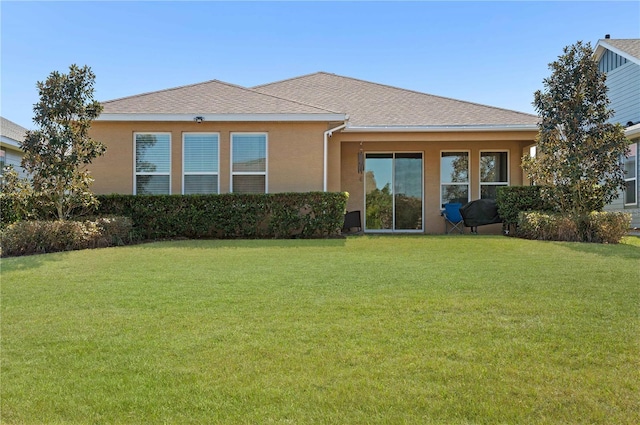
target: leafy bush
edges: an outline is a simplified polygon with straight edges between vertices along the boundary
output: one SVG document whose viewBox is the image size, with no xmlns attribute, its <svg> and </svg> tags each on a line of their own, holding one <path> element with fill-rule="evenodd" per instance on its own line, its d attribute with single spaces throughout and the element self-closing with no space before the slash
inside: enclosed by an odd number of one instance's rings
<svg viewBox="0 0 640 425">
<path fill-rule="evenodd" d="M 2 256 L 16 256 L 102 247 L 117 245 L 121 245 L 129 241 L 132 225 L 131 219 L 127 217 L 101 217 L 93 220 L 79 221 L 62 220 L 50 221 L 20 221 L 7 226 L 0 234 L 1 238 L 0 244 Z"/>
<path fill-rule="evenodd" d="M 593 212 L 586 216 L 572 216 L 555 213 L 533 212 L 522 212 L 519 217 L 517 236 L 529 239 L 563 241 L 570 241 L 604 243 L 619 243 L 623 236 L 627 234 L 631 218 L 629 214 L 617 212 Z"/>
<path fill-rule="evenodd" d="M 132 218 L 135 235 L 143 239 L 157 239 L 177 237 L 198 238 L 283 238 L 299 237 L 304 238 L 338 236 L 343 223 L 348 193 L 308 192 L 304 193 L 252 194 L 188 195 L 103 195 L 98 197 L 100 203 L 98 214 L 121 215 Z"/>
<path fill-rule="evenodd" d="M 520 212 L 535 211 L 550 211 L 551 207 L 544 202 L 542 195 L 542 186 L 506 186 L 498 188 L 496 200 L 497 204 L 498 212 L 504 223 L 508 225 L 516 225 L 519 220 L 519 216 Z"/>
<path fill-rule="evenodd" d="M 631 215 L 627 213 L 617 212 L 593 212 L 589 214 L 588 218 L 585 222 L 584 232 L 584 242 L 609 243 L 619 243 L 624 236 L 628 233 L 631 221 Z"/>
</svg>

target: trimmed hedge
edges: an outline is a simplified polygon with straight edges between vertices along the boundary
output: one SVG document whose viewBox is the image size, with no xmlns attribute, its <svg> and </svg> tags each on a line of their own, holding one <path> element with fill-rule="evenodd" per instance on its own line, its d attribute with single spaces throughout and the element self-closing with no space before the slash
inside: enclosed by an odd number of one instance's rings
<svg viewBox="0 0 640 425">
<path fill-rule="evenodd" d="M 303 193 L 251 194 L 187 195 L 98 195 L 100 203 L 97 211 L 98 215 L 122 215 L 132 218 L 135 236 L 146 240 L 182 237 L 194 239 L 201 238 L 309 238 L 339 236 L 344 219 L 344 214 L 348 197 L 347 193 L 309 192 Z"/>
<path fill-rule="evenodd" d="M 505 225 L 517 225 L 519 221 L 519 215 L 521 212 L 534 211 L 551 211 L 551 207 L 545 203 L 541 195 L 542 186 L 506 186 L 498 188 L 496 200 L 499 216 L 502 218 Z"/>
<path fill-rule="evenodd" d="M 16 256 L 103 247 L 127 244 L 130 240 L 132 225 L 131 219 L 127 217 L 100 217 L 92 220 L 78 221 L 65 220 L 47 221 L 21 221 L 8 225 L 0 234 L 0 244 L 1 256 Z"/>
<path fill-rule="evenodd" d="M 628 232 L 631 220 L 630 214 L 618 212 L 593 212 L 586 216 L 574 217 L 557 213 L 531 212 L 522 212 L 519 218 L 517 236 L 528 239 L 577 242 L 610 243 L 618 243 Z"/>
</svg>

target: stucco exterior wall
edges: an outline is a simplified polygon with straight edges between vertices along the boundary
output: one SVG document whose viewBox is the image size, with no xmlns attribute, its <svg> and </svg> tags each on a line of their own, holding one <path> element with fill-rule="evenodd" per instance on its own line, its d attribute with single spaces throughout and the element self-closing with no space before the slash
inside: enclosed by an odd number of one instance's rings
<svg viewBox="0 0 640 425">
<path fill-rule="evenodd" d="M 423 156 L 423 193 L 424 208 L 423 225 L 425 233 L 442 233 L 444 228 L 440 204 L 440 159 L 442 151 L 468 151 L 470 155 L 470 196 L 472 201 L 480 198 L 480 151 L 509 151 L 509 185 L 524 185 L 523 173 L 520 165 L 523 152 L 534 142 L 536 131 L 528 132 L 441 133 L 341 133 L 339 140 L 329 142 L 341 144 L 341 185 L 340 190 L 349 192 L 348 211 L 360 210 L 364 217 L 364 174 L 358 174 L 358 153 L 361 148 L 366 153 L 422 152 Z M 502 226 L 487 226 L 480 229 L 481 233 L 499 233 Z"/>
<path fill-rule="evenodd" d="M 90 169 L 95 179 L 94 190 L 98 194 L 118 193 L 133 194 L 134 176 L 134 132 L 162 132 L 171 134 L 171 193 L 180 195 L 182 188 L 182 138 L 184 132 L 213 132 L 219 134 L 219 171 L 220 193 L 230 193 L 231 174 L 230 165 L 230 146 L 231 132 L 267 132 L 267 175 L 269 193 L 319 191 L 323 190 L 324 148 L 324 133 L 336 123 L 220 122 L 105 122 L 97 121 L 92 125 L 91 136 L 107 145 L 106 155 L 95 160 Z M 534 143 L 536 131 L 525 132 L 362 133 L 336 132 L 328 139 L 327 162 L 327 191 L 349 191 L 348 211 L 359 210 L 364 214 L 364 174 L 358 174 L 358 153 L 361 148 L 364 153 L 381 152 L 389 153 L 404 152 L 419 152 L 423 154 L 424 233 L 443 233 L 443 220 L 440 214 L 440 156 L 442 151 L 468 151 L 470 155 L 470 189 L 471 201 L 480 197 L 480 155 L 482 151 L 509 151 L 509 185 L 520 185 L 524 183 L 520 162 L 523 152 Z M 501 226 L 488 226 L 481 229 L 482 233 L 498 233 Z"/>
<path fill-rule="evenodd" d="M 134 169 L 134 132 L 167 132 L 171 134 L 171 194 L 180 194 L 182 189 L 182 135 L 186 132 L 211 132 L 219 134 L 219 171 L 220 193 L 230 193 L 230 140 L 232 132 L 267 132 L 267 168 L 268 192 L 290 192 L 321 191 L 323 187 L 323 133 L 329 128 L 327 123 L 290 123 L 231 122 L 227 123 L 211 122 L 196 123 L 184 122 L 107 122 L 95 121 L 91 129 L 91 136 L 107 145 L 107 152 L 101 157 L 96 159 L 89 168 L 95 179 L 93 190 L 99 194 L 116 193 L 129 194 L 133 193 Z M 335 181 L 332 186 L 338 186 Z"/>
</svg>

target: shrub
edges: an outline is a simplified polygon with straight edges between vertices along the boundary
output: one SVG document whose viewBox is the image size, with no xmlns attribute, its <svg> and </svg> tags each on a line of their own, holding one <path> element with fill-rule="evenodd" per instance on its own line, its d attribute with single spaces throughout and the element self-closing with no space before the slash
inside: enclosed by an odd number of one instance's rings
<svg viewBox="0 0 640 425">
<path fill-rule="evenodd" d="M 522 212 L 519 217 L 517 236 L 529 239 L 563 241 L 570 241 L 604 243 L 619 243 L 623 236 L 627 234 L 631 218 L 629 214 L 617 212 L 593 212 L 586 216 L 572 216 L 555 213 L 533 212 Z"/>
<path fill-rule="evenodd" d="M 253 194 L 187 195 L 104 195 L 98 197 L 100 204 L 97 213 L 129 216 L 132 220 L 136 236 L 145 239 L 157 239 L 178 237 L 197 238 L 283 238 L 299 237 L 304 238 L 338 236 L 343 223 L 348 193 L 307 192 L 302 193 Z"/>
<path fill-rule="evenodd" d="M 549 213 L 534 211 L 528 212 L 520 212 L 517 227 L 517 236 L 527 239 L 565 241 L 579 241 L 579 236 L 578 228 L 575 221 L 571 218 L 557 213 Z"/>
<path fill-rule="evenodd" d="M 15 256 L 102 247 L 124 244 L 130 240 L 132 224 L 131 219 L 127 217 L 101 217 L 93 220 L 79 221 L 62 220 L 50 221 L 20 221 L 7 226 L 0 234 L 1 256 Z"/>
<path fill-rule="evenodd" d="M 631 221 L 631 214 L 620 212 L 591 212 L 587 218 L 584 231 L 584 242 L 609 243 L 619 243 L 624 236 L 628 233 Z"/>
<path fill-rule="evenodd" d="M 519 221 L 519 213 L 530 211 L 550 211 L 551 207 L 544 202 L 542 195 L 542 186 L 506 186 L 498 188 L 496 200 L 498 212 L 504 223 L 508 225 L 516 225 Z"/>
</svg>

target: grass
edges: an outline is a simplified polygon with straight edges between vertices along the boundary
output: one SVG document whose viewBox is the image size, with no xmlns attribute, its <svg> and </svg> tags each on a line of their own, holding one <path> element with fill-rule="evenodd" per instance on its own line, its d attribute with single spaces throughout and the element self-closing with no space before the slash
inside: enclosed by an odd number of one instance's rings
<svg viewBox="0 0 640 425">
<path fill-rule="evenodd" d="M 1 298 L 1 424 L 169 423 L 418 424 L 640 424 L 640 238 L 629 238 L 621 245 L 538 242 L 496 236 L 390 237 L 361 236 L 346 239 L 279 241 L 184 241 L 3 259 Z"/>
</svg>

